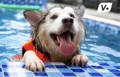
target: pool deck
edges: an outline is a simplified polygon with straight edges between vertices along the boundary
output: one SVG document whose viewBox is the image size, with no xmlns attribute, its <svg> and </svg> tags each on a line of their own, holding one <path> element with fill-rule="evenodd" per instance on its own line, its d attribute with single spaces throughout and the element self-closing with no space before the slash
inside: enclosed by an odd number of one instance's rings
<svg viewBox="0 0 120 77">
<path fill-rule="evenodd" d="M 95 20 L 104 22 L 117 25 L 120 26 L 120 13 L 111 12 L 107 13 L 98 13 L 97 10 L 88 8 L 85 9 L 85 13 L 84 17 L 87 18 L 94 19 Z"/>
</svg>

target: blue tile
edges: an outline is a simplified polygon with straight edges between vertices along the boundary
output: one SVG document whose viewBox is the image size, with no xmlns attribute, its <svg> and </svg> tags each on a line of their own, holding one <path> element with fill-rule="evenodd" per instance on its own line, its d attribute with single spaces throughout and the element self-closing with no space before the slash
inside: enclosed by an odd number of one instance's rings
<svg viewBox="0 0 120 77">
<path fill-rule="evenodd" d="M 115 69 L 115 67 L 109 66 L 101 66 L 105 69 Z"/>
<path fill-rule="evenodd" d="M 73 73 L 61 73 L 65 76 L 77 76 Z"/>
<path fill-rule="evenodd" d="M 81 73 L 77 72 L 75 73 L 76 77 L 92 77 L 89 73 L 85 72 Z"/>
<path fill-rule="evenodd" d="M 26 76 L 27 77 L 34 77 L 34 74 L 31 72 L 25 72 Z"/>
<path fill-rule="evenodd" d="M 57 72 L 49 72 L 48 75 L 50 77 L 63 77 L 63 75 L 61 73 Z"/>
<path fill-rule="evenodd" d="M 49 62 L 47 62 L 43 64 L 47 65 L 51 65 L 53 64 Z"/>
<path fill-rule="evenodd" d="M 107 69 L 111 72 L 116 73 L 116 72 L 120 73 L 120 71 L 116 69 Z"/>
<path fill-rule="evenodd" d="M 5 68 L 9 67 L 5 64 L 2 64 L 3 69 L 4 68 Z"/>
<path fill-rule="evenodd" d="M 83 66 L 80 68 L 91 68 L 91 66 Z"/>
<path fill-rule="evenodd" d="M 65 68 L 63 69 L 67 68 L 67 66 L 61 65 L 56 65 L 56 68 Z"/>
<path fill-rule="evenodd" d="M 22 68 L 26 68 L 26 66 L 24 65 L 22 65 Z"/>
<path fill-rule="evenodd" d="M 116 75 L 112 73 L 100 73 L 105 77 L 116 77 Z"/>
<path fill-rule="evenodd" d="M 117 76 L 120 77 L 120 73 L 113 73 Z"/>
<path fill-rule="evenodd" d="M 74 72 L 72 70 L 68 69 L 59 69 L 59 71 L 63 73 L 68 72 Z"/>
<path fill-rule="evenodd" d="M 84 70 L 80 69 L 70 69 L 74 72 L 86 72 Z"/>
<path fill-rule="evenodd" d="M 4 76 L 7 77 L 9 76 L 9 73 L 8 72 L 4 72 Z"/>
<path fill-rule="evenodd" d="M 105 69 L 101 66 L 91 66 L 92 68 L 97 69 Z"/>
<path fill-rule="evenodd" d="M 45 65 L 45 67 L 50 68 L 55 68 L 55 66 L 51 65 Z"/>
<path fill-rule="evenodd" d="M 35 76 L 48 76 L 47 73 L 41 72 L 37 73 L 34 73 Z"/>
<path fill-rule="evenodd" d="M 76 66 L 72 66 L 68 68 L 72 69 L 80 69 L 82 67 Z"/>
<path fill-rule="evenodd" d="M 115 68 L 120 69 L 120 66 L 114 66 Z"/>
<path fill-rule="evenodd" d="M 98 72 L 94 69 L 90 68 L 89 69 L 85 69 L 85 72 L 92 73 L 96 73 Z"/>
<path fill-rule="evenodd" d="M 0 67 L 0 72 L 2 72 L 2 69 Z"/>
<path fill-rule="evenodd" d="M 2 72 L 0 72 L 0 77 L 4 77 Z"/>
<path fill-rule="evenodd" d="M 92 76 L 103 76 L 99 73 L 88 73 Z"/>
<path fill-rule="evenodd" d="M 109 64 L 107 63 L 98 63 L 102 66 L 109 66 Z"/>
<path fill-rule="evenodd" d="M 120 29 L 118 32 L 118 35 L 120 35 Z"/>
</svg>

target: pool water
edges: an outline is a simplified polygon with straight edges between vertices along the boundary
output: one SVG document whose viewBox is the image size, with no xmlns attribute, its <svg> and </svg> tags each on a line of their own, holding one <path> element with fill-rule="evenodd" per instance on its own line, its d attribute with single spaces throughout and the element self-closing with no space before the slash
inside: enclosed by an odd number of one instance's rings
<svg viewBox="0 0 120 77">
<path fill-rule="evenodd" d="M 120 28 L 119 26 L 105 23 L 96 21 L 95 20 L 91 20 L 86 18 L 84 19 L 83 19 L 86 25 L 86 37 L 85 41 L 82 45 L 81 50 L 83 53 L 87 54 L 87 55 L 91 61 L 96 62 L 101 61 L 105 62 L 109 62 L 120 63 Z"/>
<path fill-rule="evenodd" d="M 0 61 L 9 61 L 13 56 L 20 55 L 21 53 L 21 48 L 23 44 L 29 40 L 30 40 L 30 25 L 24 18 L 22 14 L 22 11 L 14 10 L 14 11 L 12 10 L 0 9 Z M 89 19 L 85 18 L 82 20 L 84 20 L 86 27 L 86 36 L 85 40 L 81 45 L 81 52 L 87 55 L 90 61 L 95 62 L 103 61 L 107 61 L 116 63 L 120 63 L 120 36 L 112 34 L 110 32 L 106 32 L 109 30 L 107 29 L 106 28 L 104 32 L 103 29 L 98 29 L 98 27 L 97 26 L 101 26 L 107 25 L 109 24 L 101 23 L 97 22 L 97 21 L 92 21 Z M 93 25 L 97 25 L 95 28 Z M 88 22 L 89 20 L 89 24 Z M 120 31 L 120 28 L 119 29 Z"/>
</svg>

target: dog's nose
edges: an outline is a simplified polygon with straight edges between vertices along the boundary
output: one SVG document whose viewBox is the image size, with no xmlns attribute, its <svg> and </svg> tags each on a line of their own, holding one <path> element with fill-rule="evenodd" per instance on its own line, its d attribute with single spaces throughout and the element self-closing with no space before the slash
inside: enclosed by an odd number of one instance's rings
<svg viewBox="0 0 120 77">
<path fill-rule="evenodd" d="M 62 21 L 62 23 L 68 25 L 66 24 L 71 25 L 73 24 L 73 19 L 71 18 L 64 18 Z"/>
</svg>

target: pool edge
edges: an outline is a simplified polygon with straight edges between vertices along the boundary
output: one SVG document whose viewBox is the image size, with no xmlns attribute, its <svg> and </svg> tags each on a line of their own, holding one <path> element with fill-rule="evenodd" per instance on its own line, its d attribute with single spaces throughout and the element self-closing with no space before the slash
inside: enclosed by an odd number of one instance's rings
<svg viewBox="0 0 120 77">
<path fill-rule="evenodd" d="M 105 18 L 92 15 L 86 14 L 85 13 L 84 18 L 88 18 L 94 20 L 95 20 L 106 23 L 116 25 L 120 27 L 120 22 L 110 19 Z"/>
</svg>

